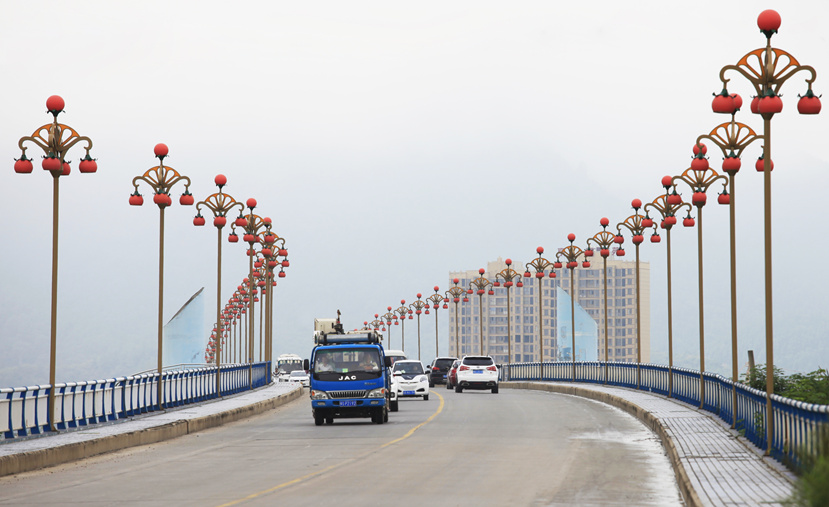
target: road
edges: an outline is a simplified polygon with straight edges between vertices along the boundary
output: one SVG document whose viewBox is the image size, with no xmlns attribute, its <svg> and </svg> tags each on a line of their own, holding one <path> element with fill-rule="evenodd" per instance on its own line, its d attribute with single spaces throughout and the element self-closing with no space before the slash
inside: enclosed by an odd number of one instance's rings
<svg viewBox="0 0 829 507">
<path fill-rule="evenodd" d="M 658 438 L 634 418 L 617 409 L 583 398 L 542 392 L 504 389 L 496 396 L 486 391 L 452 392 L 438 386 L 428 400 L 401 400 L 399 412 L 390 414 L 389 424 L 374 425 L 367 419 L 336 420 L 333 425 L 314 426 L 307 396 L 254 418 L 158 444 L 122 451 L 36 472 L 0 479 L 0 505 L 111 505 L 117 503 L 156 506 L 304 505 L 369 506 L 384 504 L 397 506 L 514 505 L 616 505 L 659 506 L 682 505 L 675 478 Z"/>
</svg>

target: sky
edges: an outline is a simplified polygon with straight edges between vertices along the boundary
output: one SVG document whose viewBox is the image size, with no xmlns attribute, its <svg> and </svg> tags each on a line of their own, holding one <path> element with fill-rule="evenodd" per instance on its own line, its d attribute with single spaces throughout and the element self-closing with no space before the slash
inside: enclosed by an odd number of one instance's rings
<svg viewBox="0 0 829 507">
<path fill-rule="evenodd" d="M 60 179 L 59 284 L 57 382 L 121 376 L 155 367 L 158 281 L 158 211 L 154 206 L 130 207 L 131 179 L 156 165 L 152 147 L 165 142 L 170 150 L 165 163 L 190 179 L 197 202 L 215 191 L 214 175 L 227 175 L 226 192 L 238 200 L 258 199 L 257 213 L 272 218 L 275 232 L 286 240 L 291 265 L 275 292 L 275 353 L 310 354 L 314 318 L 342 315 L 346 327 L 356 327 L 388 306 L 448 288 L 449 272 L 479 268 L 500 257 L 526 264 L 541 245 L 549 252 L 567 245 L 566 234 L 576 233 L 578 245 L 598 231 L 601 216 L 615 224 L 629 216 L 633 197 L 648 202 L 661 193 L 660 179 L 689 168 L 695 138 L 729 119 L 711 112 L 712 93 L 721 91 L 720 69 L 766 43 L 755 22 L 762 9 L 777 8 L 783 23 L 772 43 L 817 70 L 816 94 L 829 89 L 828 3 L 815 0 L 787 1 L 776 6 L 752 1 L 648 2 L 325 2 L 142 2 L 0 2 L 0 69 L 5 77 L 0 98 L 0 159 L 8 163 L 0 178 L 6 221 L 0 254 L 0 386 L 48 384 L 52 183 L 36 161 L 33 174 L 14 174 L 18 140 L 50 121 L 45 98 L 57 93 L 67 101 L 59 120 L 92 139 L 98 173 L 78 174 L 79 145 L 69 152 L 73 173 Z M 784 109 L 772 121 L 775 363 L 784 370 L 807 372 L 826 365 L 827 235 L 821 233 L 822 193 L 829 183 L 828 112 L 815 116 L 797 115 L 796 100 L 806 89 L 802 73 L 782 86 Z M 749 348 L 764 363 L 762 177 L 752 167 L 761 147 L 748 147 L 736 184 L 739 360 L 742 366 Z M 206 287 L 206 327 L 214 315 L 217 253 L 215 228 L 192 226 L 195 209 L 176 203 L 166 210 L 164 319 L 169 319 L 199 288 Z M 731 362 L 727 208 L 710 203 L 703 211 L 706 369 L 729 375 Z M 672 236 L 675 364 L 692 368 L 700 366 L 696 231 L 678 229 Z M 664 243 L 641 247 L 641 259 L 650 262 L 652 363 L 667 364 L 666 252 Z M 244 246 L 224 243 L 223 282 L 227 298 L 248 272 Z M 735 75 L 729 88 L 747 101 L 753 93 L 748 81 Z M 744 110 L 736 118 L 761 133 L 761 118 Z M 422 321 L 424 341 L 434 340 L 432 314 Z M 447 312 L 441 312 L 441 348 L 445 347 Z M 719 169 L 721 156 L 711 152 L 711 166 Z"/>
</svg>

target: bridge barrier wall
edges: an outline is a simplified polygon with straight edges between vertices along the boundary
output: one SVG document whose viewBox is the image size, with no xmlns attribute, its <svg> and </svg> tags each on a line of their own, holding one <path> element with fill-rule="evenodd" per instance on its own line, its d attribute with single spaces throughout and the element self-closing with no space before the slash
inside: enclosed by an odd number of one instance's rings
<svg viewBox="0 0 829 507">
<path fill-rule="evenodd" d="M 661 365 L 611 362 L 546 362 L 542 365 L 537 362 L 503 365 L 499 370 L 500 380 L 521 381 L 551 381 L 596 383 L 642 390 L 674 398 L 713 413 L 741 433 L 761 450 L 767 449 L 766 414 L 766 393 L 732 381 L 717 374 Z M 799 471 L 802 455 L 816 454 L 818 429 L 829 422 L 829 405 L 810 404 L 771 394 L 773 415 L 771 455 L 793 471 Z"/>
<path fill-rule="evenodd" d="M 60 430 L 73 429 L 104 422 L 122 419 L 141 414 L 217 398 L 216 385 L 217 370 L 215 366 L 206 366 L 201 368 L 162 372 L 162 404 L 158 399 L 159 373 L 144 374 L 113 379 L 63 383 L 55 385 L 55 429 Z M 48 415 L 48 399 L 52 386 L 48 385 L 0 389 L 0 441 L 50 432 L 51 426 Z M 221 395 L 230 395 L 264 386 L 271 382 L 271 363 L 266 361 L 251 364 L 234 364 L 221 367 Z"/>
</svg>

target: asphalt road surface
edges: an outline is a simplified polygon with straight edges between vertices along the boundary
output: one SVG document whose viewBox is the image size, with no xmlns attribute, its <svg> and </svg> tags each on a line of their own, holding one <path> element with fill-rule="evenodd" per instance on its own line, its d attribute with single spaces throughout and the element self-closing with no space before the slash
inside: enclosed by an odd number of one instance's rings
<svg viewBox="0 0 829 507">
<path fill-rule="evenodd" d="M 657 437 L 633 417 L 607 405 L 573 396 L 503 388 L 498 395 L 483 391 L 456 393 L 437 386 L 427 402 L 421 399 L 401 400 L 399 412 L 391 413 L 388 424 L 374 425 L 367 419 L 337 419 L 333 425 L 314 426 L 307 396 L 254 418 L 154 445 L 126 450 L 36 472 L 0 478 L 0 505 L 76 505 L 227 506 L 234 505 L 333 506 L 488 506 L 492 505 L 665 506 L 682 504 L 673 471 Z"/>
</svg>

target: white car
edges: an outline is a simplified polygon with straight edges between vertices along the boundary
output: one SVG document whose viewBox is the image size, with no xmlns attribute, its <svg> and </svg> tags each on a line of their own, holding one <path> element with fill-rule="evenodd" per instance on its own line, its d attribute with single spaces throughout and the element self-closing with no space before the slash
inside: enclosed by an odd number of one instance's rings
<svg viewBox="0 0 829 507">
<path fill-rule="evenodd" d="M 457 381 L 455 385 L 455 392 L 459 393 L 466 389 L 478 389 L 483 390 L 490 389 L 493 394 L 497 394 L 499 390 L 498 375 L 498 370 L 492 357 L 488 356 L 466 356 L 460 362 L 458 366 L 456 375 Z"/>
<path fill-rule="evenodd" d="M 300 383 L 304 387 L 310 387 L 310 377 L 306 371 L 302 370 L 295 370 L 290 373 L 289 382 L 296 382 Z"/>
<path fill-rule="evenodd" d="M 409 397 L 421 397 L 425 400 L 429 400 L 429 376 L 424 370 L 422 363 L 417 360 L 397 360 L 392 367 L 392 372 L 391 389 L 396 395 L 397 399 Z"/>
</svg>

